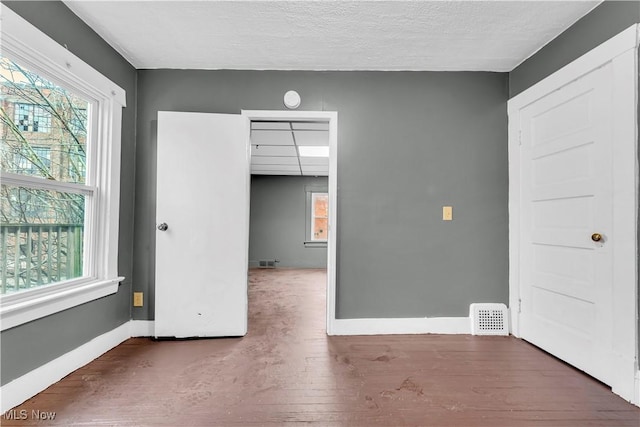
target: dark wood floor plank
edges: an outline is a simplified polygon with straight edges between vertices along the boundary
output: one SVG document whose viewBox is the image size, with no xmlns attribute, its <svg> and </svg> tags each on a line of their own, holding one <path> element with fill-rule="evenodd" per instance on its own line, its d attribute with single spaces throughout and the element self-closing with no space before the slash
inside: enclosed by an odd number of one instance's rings
<svg viewBox="0 0 640 427">
<path fill-rule="evenodd" d="M 531 345 L 512 337 L 477 337 L 465 335 L 422 335 L 327 337 L 325 333 L 325 273 L 320 270 L 252 270 L 250 277 L 250 315 L 248 336 L 240 338 L 164 341 L 131 339 L 19 406 L 16 410 L 56 411 L 54 421 L 2 420 L 2 426 L 52 425 L 73 426 L 259 426 L 305 425 L 332 426 L 405 426 L 455 427 L 538 426 L 549 427 L 640 426 L 640 409 L 615 396 L 607 387 Z"/>
</svg>

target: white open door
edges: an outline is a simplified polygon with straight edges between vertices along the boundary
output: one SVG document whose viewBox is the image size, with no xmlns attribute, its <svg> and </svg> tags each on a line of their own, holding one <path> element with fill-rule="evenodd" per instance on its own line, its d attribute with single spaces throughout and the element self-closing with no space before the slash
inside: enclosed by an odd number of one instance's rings
<svg viewBox="0 0 640 427">
<path fill-rule="evenodd" d="M 636 310 L 636 162 L 636 50 L 635 27 L 611 41 L 513 99 L 509 102 L 510 150 L 510 295 L 514 324 L 514 333 L 611 386 L 615 392 L 632 401 L 637 401 L 635 380 L 637 335 Z"/>
<path fill-rule="evenodd" d="M 245 117 L 237 115 L 173 112 L 158 112 L 157 161 L 157 216 L 155 312 L 155 337 L 196 337 L 241 336 L 246 334 L 248 310 L 247 290 L 249 214 L 249 142 Z"/>
</svg>

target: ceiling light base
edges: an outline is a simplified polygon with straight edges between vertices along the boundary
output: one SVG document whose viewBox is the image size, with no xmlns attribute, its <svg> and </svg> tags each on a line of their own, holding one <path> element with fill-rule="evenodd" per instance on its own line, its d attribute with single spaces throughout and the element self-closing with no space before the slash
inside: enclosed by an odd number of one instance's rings
<svg viewBox="0 0 640 427">
<path fill-rule="evenodd" d="M 301 98 L 299 94 L 295 91 L 291 90 L 285 93 L 284 98 L 284 104 L 287 108 L 291 109 L 295 109 L 299 107 L 301 103 Z"/>
</svg>

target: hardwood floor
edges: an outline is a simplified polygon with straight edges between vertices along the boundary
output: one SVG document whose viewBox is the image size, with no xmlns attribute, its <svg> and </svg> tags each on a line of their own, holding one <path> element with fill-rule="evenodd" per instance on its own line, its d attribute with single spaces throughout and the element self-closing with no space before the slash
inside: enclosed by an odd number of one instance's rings
<svg viewBox="0 0 640 427">
<path fill-rule="evenodd" d="M 326 337 L 324 330 L 325 315 L 324 270 L 272 270 L 252 270 L 250 278 L 250 311 L 249 334 L 244 338 L 162 341 L 138 338 L 129 340 L 18 407 L 30 416 L 25 420 L 1 420 L 3 426 L 49 425 L 80 426 L 270 426 L 293 425 L 360 426 L 554 426 L 640 426 L 640 410 L 611 393 L 607 387 L 523 341 L 508 337 L 489 337 L 429 335 L 350 337 Z M 57 413 L 54 420 L 38 422 L 31 418 L 32 410 Z"/>
</svg>

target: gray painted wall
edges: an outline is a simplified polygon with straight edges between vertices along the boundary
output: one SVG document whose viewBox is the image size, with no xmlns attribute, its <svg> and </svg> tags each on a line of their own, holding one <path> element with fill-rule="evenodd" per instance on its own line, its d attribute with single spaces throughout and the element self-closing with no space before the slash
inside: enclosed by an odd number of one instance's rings
<svg viewBox="0 0 640 427">
<path fill-rule="evenodd" d="M 469 302 L 507 302 L 507 146 L 505 101 L 618 32 L 640 20 L 638 2 L 606 2 L 509 74 L 510 89 L 505 74 L 487 73 L 264 72 L 219 71 L 139 71 L 138 147 L 135 143 L 136 71 L 60 2 L 3 2 L 8 6 L 127 90 L 128 106 L 124 112 L 119 270 L 126 278 L 118 294 L 2 332 L 2 385 L 9 381 L 119 325 L 129 319 L 132 275 L 136 289 L 147 292 L 147 305 L 132 314 L 139 319 L 153 319 L 155 219 L 155 119 L 158 110 L 170 110 L 239 113 L 240 109 L 282 109 L 281 98 L 287 89 L 297 89 L 304 97 L 301 109 L 339 111 L 338 268 L 338 316 L 345 318 L 370 317 L 466 316 Z M 440 222 L 441 205 L 454 205 L 454 222 Z M 135 177 L 136 216 L 133 224 Z"/>
<path fill-rule="evenodd" d="M 1 380 L 4 384 L 120 325 L 130 319 L 131 291 L 133 256 L 133 223 L 135 156 L 136 70 L 60 2 L 48 1 L 37 2 L 33 1 L 24 2 L 2 1 L 10 8 L 78 56 L 126 90 L 128 107 L 123 111 L 122 144 L 122 178 L 120 212 L 119 274 L 126 277 L 118 293 L 2 332 L 1 337 Z"/>
<path fill-rule="evenodd" d="M 138 133 L 136 163 L 136 195 L 134 288 L 149 294 L 148 306 L 132 311 L 137 319 L 153 319 L 154 262 L 155 228 L 156 119 L 158 110 L 230 113 L 239 114 L 241 109 L 281 110 L 283 93 L 292 88 L 300 92 L 302 99 L 300 110 L 338 111 L 338 170 L 337 315 L 341 318 L 387 317 L 466 316 L 471 302 L 508 302 L 507 163 L 507 127 L 506 102 L 508 95 L 507 74 L 472 72 L 331 72 L 249 71 L 138 70 Z M 454 205 L 454 221 L 441 221 L 442 205 Z"/>
<path fill-rule="evenodd" d="M 605 1 L 600 5 L 510 73 L 510 96 L 514 96 L 571 62 L 632 25 L 640 22 L 640 1 L 636 0 L 629 1 Z M 640 248 L 640 222 L 638 228 L 638 243 Z M 640 316 L 638 316 L 638 332 L 640 335 Z M 640 107 L 638 113 L 638 123 L 640 123 Z M 640 291 L 638 305 L 640 308 Z"/>
<path fill-rule="evenodd" d="M 307 230 L 306 187 L 313 186 L 319 188 L 328 188 L 328 177 L 273 176 L 263 175 L 253 175 L 251 181 L 251 202 L 249 255 L 250 267 L 256 267 L 259 260 L 279 259 L 278 267 L 317 268 L 326 268 L 327 262 L 327 248 L 305 247 L 304 241 L 309 239 Z"/>
<path fill-rule="evenodd" d="M 514 96 L 581 56 L 600 44 L 636 23 L 640 22 L 640 1 L 636 0 L 628 1 L 605 1 L 544 47 L 509 73 L 510 97 Z"/>
</svg>

